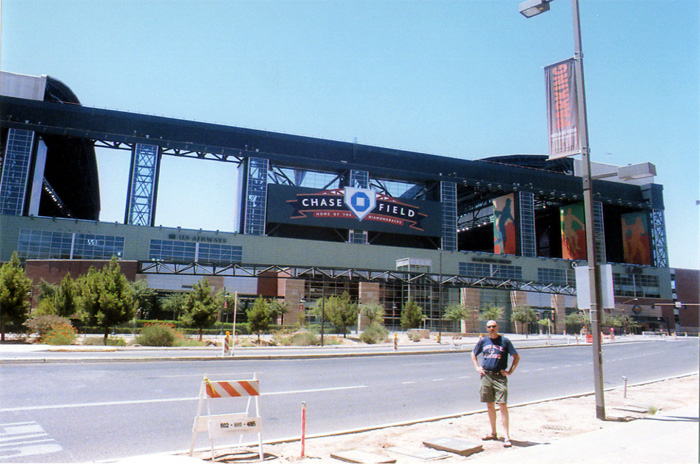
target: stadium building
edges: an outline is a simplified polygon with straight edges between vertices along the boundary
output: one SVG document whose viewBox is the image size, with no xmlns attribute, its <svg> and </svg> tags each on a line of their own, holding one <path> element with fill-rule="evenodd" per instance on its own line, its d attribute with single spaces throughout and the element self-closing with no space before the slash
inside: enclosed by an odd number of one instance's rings
<svg viewBox="0 0 700 464">
<path fill-rule="evenodd" d="M 215 289 L 223 288 L 248 300 L 260 295 L 284 299 L 293 310 L 284 319 L 292 322 L 320 297 L 347 290 L 355 302 L 383 304 L 386 326 L 398 327 L 401 308 L 410 297 L 423 308 L 427 329 L 453 331 L 460 327 L 442 317 L 447 306 L 460 303 L 474 311 L 466 330 L 479 332 L 478 309 L 489 302 L 506 308 L 502 329 L 511 331 L 509 314 L 514 306 L 529 305 L 554 322 L 556 333 L 565 331 L 565 315 L 576 310 L 575 267 L 586 261 L 582 184 L 575 160 L 548 161 L 546 155 L 510 155 L 471 161 L 357 144 L 85 107 L 65 85 L 49 76 L 35 77 L 2 72 L 0 76 L 0 132 L 2 139 L 2 176 L 0 180 L 0 261 L 7 261 L 15 250 L 26 263 L 29 276 L 58 282 L 68 270 L 74 277 L 93 265 L 117 255 L 129 279 L 143 279 L 160 292 L 188 291 L 196 280 L 206 277 Z M 678 308 L 664 315 L 663 304 L 673 308 L 672 273 L 668 266 L 662 186 L 613 166 L 596 165 L 594 212 L 598 262 L 612 264 L 616 309 L 636 318 L 647 329 L 676 329 Z M 155 226 L 161 157 L 176 156 L 238 165 L 237 231 L 197 230 Z M 99 222 L 100 201 L 95 147 L 123 150 L 131 164 L 124 223 Z"/>
</svg>

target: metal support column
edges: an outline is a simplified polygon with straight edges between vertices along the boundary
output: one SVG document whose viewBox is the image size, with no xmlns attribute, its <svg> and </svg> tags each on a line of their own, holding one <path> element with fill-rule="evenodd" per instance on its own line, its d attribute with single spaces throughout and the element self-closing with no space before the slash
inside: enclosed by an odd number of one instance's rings
<svg viewBox="0 0 700 464">
<path fill-rule="evenodd" d="M 535 219 L 534 194 L 530 192 L 525 192 L 521 191 L 519 194 L 519 230 L 520 256 L 529 257 L 536 257 L 536 240 Z"/>
<path fill-rule="evenodd" d="M 136 144 L 132 152 L 128 193 L 125 217 L 125 223 L 130 225 L 153 226 L 155 221 L 156 202 L 161 154 L 159 147 L 155 145 Z"/>
<path fill-rule="evenodd" d="M 457 194 L 456 183 L 452 182 L 440 181 L 440 200 L 442 204 L 443 214 L 441 248 L 444 251 L 457 251 Z"/>
<path fill-rule="evenodd" d="M 267 186 L 269 166 L 269 160 L 262 158 L 248 158 L 242 166 L 243 171 L 239 175 L 243 175 L 242 183 L 241 206 L 241 222 L 240 229 L 242 233 L 253 235 L 265 235 L 265 223 L 267 200 Z"/>
<path fill-rule="evenodd" d="M 29 180 L 32 167 L 32 157 L 35 135 L 34 131 L 29 131 L 17 129 L 9 129 L 7 139 L 5 154 L 2 167 L 2 175 L 0 179 L 0 214 L 18 216 L 24 215 Z"/>
<path fill-rule="evenodd" d="M 650 228 L 651 234 L 652 262 L 652 266 L 665 268 L 669 267 L 667 242 L 666 237 L 666 232 L 664 210 L 658 209 L 652 209 L 649 216 L 651 226 Z"/>
</svg>

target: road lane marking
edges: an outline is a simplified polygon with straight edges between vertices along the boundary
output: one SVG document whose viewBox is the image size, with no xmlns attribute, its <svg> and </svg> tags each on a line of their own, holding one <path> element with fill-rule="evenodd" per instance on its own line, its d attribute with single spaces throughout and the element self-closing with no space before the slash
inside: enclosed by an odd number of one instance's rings
<svg viewBox="0 0 700 464">
<path fill-rule="evenodd" d="M 357 386 L 334 387 L 315 389 L 289 391 L 273 392 L 261 393 L 261 396 L 270 396 L 292 394 L 311 393 L 318 392 L 322 392 L 344 390 L 361 389 L 366 388 L 370 388 L 366 385 L 355 385 Z"/>
<path fill-rule="evenodd" d="M 21 422 L 0 424 L 0 460 L 7 459 L 13 459 L 29 456 L 47 454 L 63 451 L 62 446 L 57 443 L 38 423 L 33 421 L 29 422 Z"/>
<path fill-rule="evenodd" d="M 200 397 L 194 396 L 192 397 L 156 399 L 115 401 L 50 405 L 23 406 L 0 409 L 0 412 L 34 411 L 43 410 L 63 409 L 93 407 L 116 406 L 178 402 L 197 401 Z M 357 385 L 355 386 L 331 387 L 327 388 L 273 392 L 263 392 L 260 396 L 292 395 L 296 394 L 344 390 L 368 388 L 366 385 Z"/>
<path fill-rule="evenodd" d="M 415 384 L 418 382 L 414 381 L 405 381 L 401 383 L 405 385 L 411 384 Z"/>
</svg>

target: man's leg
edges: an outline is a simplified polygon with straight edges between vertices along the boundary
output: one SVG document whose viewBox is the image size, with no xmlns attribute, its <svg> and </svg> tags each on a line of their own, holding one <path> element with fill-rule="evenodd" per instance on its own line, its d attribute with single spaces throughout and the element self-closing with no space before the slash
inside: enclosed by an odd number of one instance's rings
<svg viewBox="0 0 700 464">
<path fill-rule="evenodd" d="M 509 430 L 509 414 L 508 410 L 507 403 L 499 403 L 499 405 L 501 416 L 501 421 L 504 431 L 505 442 L 506 444 L 510 441 Z M 494 423 L 495 421 L 495 408 L 494 410 Z"/>
<path fill-rule="evenodd" d="M 491 431 L 493 436 L 497 436 L 496 419 L 497 414 L 496 411 L 495 403 L 493 402 L 488 402 L 487 405 L 488 414 L 491 428 Z"/>
</svg>

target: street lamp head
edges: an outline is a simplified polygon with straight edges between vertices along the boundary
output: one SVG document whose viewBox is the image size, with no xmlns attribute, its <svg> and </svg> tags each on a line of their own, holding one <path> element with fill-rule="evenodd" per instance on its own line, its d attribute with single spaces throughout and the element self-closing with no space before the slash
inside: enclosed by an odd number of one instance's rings
<svg viewBox="0 0 700 464">
<path fill-rule="evenodd" d="M 527 0 L 519 4 L 519 10 L 521 14 L 528 18 L 538 15 L 549 10 L 550 9 L 549 2 L 552 0 Z"/>
</svg>

